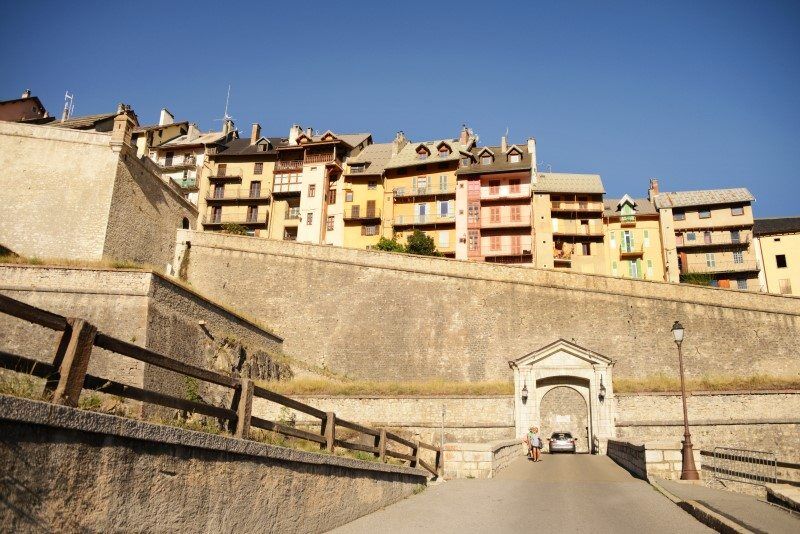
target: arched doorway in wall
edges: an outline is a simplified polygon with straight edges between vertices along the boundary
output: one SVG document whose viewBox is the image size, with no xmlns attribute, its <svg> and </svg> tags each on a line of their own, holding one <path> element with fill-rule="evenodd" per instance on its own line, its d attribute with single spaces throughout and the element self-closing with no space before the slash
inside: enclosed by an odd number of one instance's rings
<svg viewBox="0 0 800 534">
<path fill-rule="evenodd" d="M 540 418 L 540 434 L 545 440 L 555 432 L 569 432 L 576 440 L 576 453 L 589 453 L 591 449 L 589 438 L 592 434 L 590 410 L 584 395 L 580 390 L 588 392 L 589 385 L 588 380 L 584 380 L 574 377 L 553 377 L 537 381 L 537 389 L 542 389 L 544 393 L 541 398 L 539 410 Z"/>
</svg>

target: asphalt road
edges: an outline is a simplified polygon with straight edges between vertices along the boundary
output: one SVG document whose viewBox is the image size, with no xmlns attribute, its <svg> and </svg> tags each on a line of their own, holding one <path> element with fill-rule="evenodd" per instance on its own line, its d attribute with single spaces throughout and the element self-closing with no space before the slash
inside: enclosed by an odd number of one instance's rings
<svg viewBox="0 0 800 534">
<path fill-rule="evenodd" d="M 432 487 L 421 493 L 334 530 L 338 534 L 373 533 L 491 533 L 512 532 L 518 534 L 534 533 L 539 534 L 576 532 L 597 533 L 679 533 L 712 532 L 655 490 L 647 483 L 633 477 L 606 456 L 574 455 L 544 455 L 541 463 L 533 463 L 521 458 L 499 473 L 497 478 L 485 480 L 454 480 Z"/>
</svg>

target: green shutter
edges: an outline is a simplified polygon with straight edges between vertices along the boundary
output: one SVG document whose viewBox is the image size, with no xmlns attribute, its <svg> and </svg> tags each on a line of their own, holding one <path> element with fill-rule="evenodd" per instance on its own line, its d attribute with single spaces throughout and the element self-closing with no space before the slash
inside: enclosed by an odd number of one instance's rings
<svg viewBox="0 0 800 534">
<path fill-rule="evenodd" d="M 642 261 L 641 259 L 637 259 L 636 261 L 638 277 L 643 279 Z"/>
</svg>

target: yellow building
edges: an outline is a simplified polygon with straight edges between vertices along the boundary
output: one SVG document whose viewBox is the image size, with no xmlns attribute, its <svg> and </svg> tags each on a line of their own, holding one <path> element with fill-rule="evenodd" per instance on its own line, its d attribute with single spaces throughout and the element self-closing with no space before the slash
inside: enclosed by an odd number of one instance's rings
<svg viewBox="0 0 800 534">
<path fill-rule="evenodd" d="M 160 113 L 158 124 L 141 126 L 134 128 L 132 132 L 132 142 L 136 147 L 136 153 L 137 157 L 149 156 L 152 148 L 170 141 L 180 136 L 187 134 L 189 126 L 188 121 L 175 122 L 173 114 L 164 107 Z"/>
<path fill-rule="evenodd" d="M 439 252 L 449 257 L 455 257 L 456 247 L 456 218 L 455 211 L 456 173 L 462 158 L 472 158 L 471 150 L 476 140 L 471 131 L 464 126 L 459 138 L 420 142 L 409 142 L 400 131 L 392 144 L 392 156 L 385 168 L 385 196 L 383 208 L 383 235 L 388 238 L 396 237 L 401 244 L 416 230 L 420 230 L 432 238 Z"/>
<path fill-rule="evenodd" d="M 199 191 L 199 228 L 205 230 L 221 230 L 227 225 L 233 224 L 243 226 L 249 235 L 267 237 L 267 228 L 270 217 L 270 208 L 274 165 L 277 155 L 276 147 L 286 143 L 286 139 L 261 137 L 260 125 L 254 124 L 249 138 L 241 139 L 231 139 L 208 150 L 207 163 L 201 176 Z"/>
<path fill-rule="evenodd" d="M 664 281 L 665 277 L 658 213 L 652 203 L 646 199 L 634 199 L 626 195 L 619 199 L 605 199 L 604 204 L 604 215 L 605 235 L 607 247 L 608 274 L 625 278 Z"/>
<path fill-rule="evenodd" d="M 755 250 L 761 269 L 759 279 L 762 291 L 767 291 L 771 293 L 800 296 L 800 217 L 757 219 L 754 222 Z"/>
<path fill-rule="evenodd" d="M 340 194 L 344 200 L 343 213 L 343 246 L 350 248 L 367 248 L 376 245 L 382 234 L 382 222 L 384 195 L 384 170 L 392 155 L 393 143 L 368 144 L 357 156 L 348 158 L 344 177 L 341 184 L 342 190 Z"/>
</svg>

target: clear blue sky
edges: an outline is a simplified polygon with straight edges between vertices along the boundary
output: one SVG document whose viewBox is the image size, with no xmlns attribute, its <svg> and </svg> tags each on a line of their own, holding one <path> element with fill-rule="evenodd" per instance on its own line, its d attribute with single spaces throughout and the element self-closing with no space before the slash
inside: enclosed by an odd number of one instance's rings
<svg viewBox="0 0 800 534">
<path fill-rule="evenodd" d="M 219 128 L 228 83 L 232 84 L 230 111 L 242 132 L 257 120 L 267 135 L 286 135 L 292 123 L 339 131 L 372 131 L 375 141 L 388 141 L 401 128 L 413 139 L 454 137 L 465 121 L 488 143 L 495 144 L 507 127 L 513 142 L 536 136 L 540 160 L 556 171 L 600 173 L 609 195 L 645 195 L 648 177 L 659 177 L 664 190 L 746 186 L 755 194 L 757 216 L 800 215 L 800 1 L 572 2 L 239 2 L 230 0 L 203 5 L 199 2 L 18 2 L 5 5 L 0 27 L 0 98 L 14 98 L 29 87 L 55 115 L 60 113 L 65 89 L 76 95 L 76 115 L 111 111 L 120 100 L 132 105 L 143 123 L 156 122 L 160 107 L 167 107 L 181 120 L 195 121 L 204 129 Z"/>
</svg>

